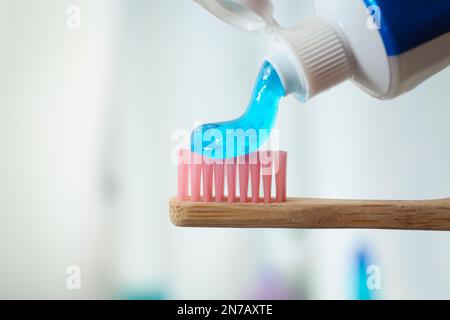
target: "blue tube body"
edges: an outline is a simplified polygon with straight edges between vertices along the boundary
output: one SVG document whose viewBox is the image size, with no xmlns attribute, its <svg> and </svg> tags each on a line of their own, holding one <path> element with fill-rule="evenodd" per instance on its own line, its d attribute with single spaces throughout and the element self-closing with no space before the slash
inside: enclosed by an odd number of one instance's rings
<svg viewBox="0 0 450 320">
<path fill-rule="evenodd" d="M 438 37 L 450 31 L 450 0 L 363 0 L 373 14 L 380 14 L 380 33 L 389 56 L 395 56 L 404 53 Z M 377 8 L 379 8 L 379 12 L 374 12 Z"/>
</svg>

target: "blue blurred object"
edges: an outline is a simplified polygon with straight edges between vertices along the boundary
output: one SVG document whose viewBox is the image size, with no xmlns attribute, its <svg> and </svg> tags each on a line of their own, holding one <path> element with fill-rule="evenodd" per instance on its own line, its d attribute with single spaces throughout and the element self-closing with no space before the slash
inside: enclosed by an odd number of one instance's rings
<svg viewBox="0 0 450 320">
<path fill-rule="evenodd" d="M 368 277 L 367 270 L 370 264 L 369 261 L 368 253 L 366 249 L 362 249 L 357 252 L 357 258 L 356 256 L 357 263 L 357 267 L 356 290 L 356 300 L 373 300 L 374 298 L 372 292 L 368 287 L 367 282 Z"/>
<path fill-rule="evenodd" d="M 125 300 L 146 301 L 154 300 L 158 301 L 161 300 L 165 300 L 169 298 L 165 291 L 161 290 L 147 290 L 141 289 L 143 290 L 126 290 L 121 294 L 119 296 L 121 300 Z"/>
</svg>

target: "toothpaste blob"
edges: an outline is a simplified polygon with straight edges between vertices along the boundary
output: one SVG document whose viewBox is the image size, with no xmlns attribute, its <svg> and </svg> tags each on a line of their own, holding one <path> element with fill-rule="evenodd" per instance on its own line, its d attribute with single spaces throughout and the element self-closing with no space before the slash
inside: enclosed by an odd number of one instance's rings
<svg viewBox="0 0 450 320">
<path fill-rule="evenodd" d="M 191 139 L 191 150 L 196 153 L 214 159 L 226 159 L 233 158 L 249 154 L 258 150 L 268 139 L 275 122 L 278 111 L 279 100 L 286 95 L 283 85 L 278 74 L 274 68 L 269 62 L 265 61 L 258 76 L 254 90 L 248 107 L 244 114 L 239 118 L 231 121 L 216 123 L 205 124 L 196 128 L 192 134 Z"/>
</svg>

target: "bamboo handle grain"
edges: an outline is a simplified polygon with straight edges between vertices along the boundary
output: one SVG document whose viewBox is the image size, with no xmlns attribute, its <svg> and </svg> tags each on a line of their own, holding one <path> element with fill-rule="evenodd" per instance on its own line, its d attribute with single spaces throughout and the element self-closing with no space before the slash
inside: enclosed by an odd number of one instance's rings
<svg viewBox="0 0 450 320">
<path fill-rule="evenodd" d="M 450 231 L 450 199 L 418 201 L 378 201 L 290 198 L 287 202 L 270 204 L 212 203 L 197 203 L 172 199 L 170 203 L 170 218 L 174 225 L 182 227 L 209 227 L 232 228 L 291 228 L 314 229 L 387 229 L 410 230 L 429 230 Z"/>
</svg>

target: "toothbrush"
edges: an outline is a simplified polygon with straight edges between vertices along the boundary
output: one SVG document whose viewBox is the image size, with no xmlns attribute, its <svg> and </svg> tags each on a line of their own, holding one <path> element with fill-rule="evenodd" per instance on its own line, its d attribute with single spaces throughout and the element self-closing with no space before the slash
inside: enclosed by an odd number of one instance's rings
<svg viewBox="0 0 450 320">
<path fill-rule="evenodd" d="M 170 218 L 173 224 L 180 227 L 264 228 L 340 229 L 388 229 L 411 230 L 431 230 L 450 231 L 450 199 L 407 201 L 312 199 L 304 198 L 286 198 L 286 185 L 287 153 L 279 151 L 260 152 L 230 160 L 211 160 L 182 149 L 179 154 L 178 177 L 178 196 L 170 200 Z M 248 197 L 249 181 L 251 185 L 251 198 Z M 272 184 L 275 185 L 276 194 L 272 196 Z M 263 192 L 262 198 L 259 193 L 261 180 Z M 227 185 L 228 195 L 225 197 L 224 186 Z M 239 184 L 239 197 L 235 194 Z"/>
</svg>

